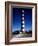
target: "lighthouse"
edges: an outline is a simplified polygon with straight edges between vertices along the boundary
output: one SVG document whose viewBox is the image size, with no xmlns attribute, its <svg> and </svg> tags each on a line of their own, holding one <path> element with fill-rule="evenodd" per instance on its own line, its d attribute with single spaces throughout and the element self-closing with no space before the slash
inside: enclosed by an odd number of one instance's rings
<svg viewBox="0 0 38 46">
<path fill-rule="evenodd" d="M 24 33 L 25 32 L 24 29 L 24 10 L 22 10 L 21 21 L 21 32 Z"/>
</svg>

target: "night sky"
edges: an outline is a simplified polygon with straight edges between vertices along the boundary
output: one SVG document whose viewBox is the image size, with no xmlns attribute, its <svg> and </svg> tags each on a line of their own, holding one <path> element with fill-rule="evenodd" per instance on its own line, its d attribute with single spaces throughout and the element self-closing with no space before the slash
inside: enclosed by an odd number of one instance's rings
<svg viewBox="0 0 38 46">
<path fill-rule="evenodd" d="M 13 32 L 17 30 L 19 30 L 20 32 L 21 28 L 21 20 L 22 10 L 24 10 L 24 20 L 25 24 L 24 22 L 25 28 L 24 26 L 25 31 L 28 31 L 32 29 L 32 9 L 30 8 L 31 9 L 27 8 L 12 8 L 12 30 Z"/>
</svg>

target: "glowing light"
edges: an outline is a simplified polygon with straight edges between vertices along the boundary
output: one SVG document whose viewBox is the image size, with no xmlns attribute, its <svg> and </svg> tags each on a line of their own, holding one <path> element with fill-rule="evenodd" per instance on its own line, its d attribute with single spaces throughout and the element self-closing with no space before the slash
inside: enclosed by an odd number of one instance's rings
<svg viewBox="0 0 38 46">
<path fill-rule="evenodd" d="M 24 24 L 24 21 L 21 22 Z"/>
</svg>

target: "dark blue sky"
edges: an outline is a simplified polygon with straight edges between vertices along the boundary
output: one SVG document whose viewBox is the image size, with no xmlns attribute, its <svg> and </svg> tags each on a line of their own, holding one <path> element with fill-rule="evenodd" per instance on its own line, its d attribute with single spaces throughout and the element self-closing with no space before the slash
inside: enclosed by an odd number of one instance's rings
<svg viewBox="0 0 38 46">
<path fill-rule="evenodd" d="M 27 8 L 29 9 L 25 8 L 13 8 L 12 11 L 12 31 L 16 31 L 18 29 L 20 32 L 21 28 L 21 20 L 22 10 L 24 10 L 24 19 L 25 25 L 24 23 L 25 27 L 25 29 L 24 27 L 25 31 L 28 31 L 32 29 L 32 9 Z"/>
</svg>

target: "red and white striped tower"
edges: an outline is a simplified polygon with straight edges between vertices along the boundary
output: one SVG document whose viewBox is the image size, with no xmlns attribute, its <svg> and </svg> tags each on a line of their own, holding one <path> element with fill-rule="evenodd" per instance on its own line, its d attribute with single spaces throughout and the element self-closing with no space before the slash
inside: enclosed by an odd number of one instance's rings
<svg viewBox="0 0 38 46">
<path fill-rule="evenodd" d="M 24 10 L 22 10 L 22 15 L 21 19 L 22 17 L 21 24 L 21 31 L 24 32 Z"/>
</svg>

